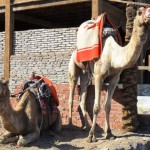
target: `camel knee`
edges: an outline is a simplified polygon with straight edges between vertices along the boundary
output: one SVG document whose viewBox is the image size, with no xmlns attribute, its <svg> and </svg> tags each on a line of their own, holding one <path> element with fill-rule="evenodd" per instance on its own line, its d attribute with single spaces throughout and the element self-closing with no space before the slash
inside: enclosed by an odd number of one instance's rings
<svg viewBox="0 0 150 150">
<path fill-rule="evenodd" d="M 70 72 L 68 76 L 69 76 L 69 79 L 70 83 L 75 83 L 76 84 L 78 77 L 77 76 L 73 74 L 73 76 Z"/>
<path fill-rule="evenodd" d="M 98 105 L 94 105 L 94 107 L 93 111 L 96 116 L 98 114 L 100 110 L 100 106 Z"/>
</svg>

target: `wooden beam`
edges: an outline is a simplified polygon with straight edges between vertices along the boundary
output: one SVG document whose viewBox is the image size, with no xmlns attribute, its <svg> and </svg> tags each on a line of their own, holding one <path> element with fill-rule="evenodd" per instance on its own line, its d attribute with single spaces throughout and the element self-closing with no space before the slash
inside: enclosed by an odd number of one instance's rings
<svg viewBox="0 0 150 150">
<path fill-rule="evenodd" d="M 47 1 L 45 0 L 45 2 L 42 0 L 13 0 L 13 4 L 16 4 L 14 5 L 18 4 L 31 3 L 33 4 L 34 1 L 34 3 L 37 2 L 41 2 L 48 3 L 48 0 Z M 72 2 L 71 3 L 81 2 L 85 0 L 64 0 L 66 1 L 64 2 L 63 2 L 60 0 L 60 3 L 70 3 L 70 1 Z M 0 0 L 0 6 L 6 5 L 5 4 L 5 0 Z M 53 3 L 55 2 L 50 2 Z M 89 0 L 89 1 L 90 1 L 91 0 Z"/>
<path fill-rule="evenodd" d="M 138 66 L 138 70 L 145 70 L 149 71 L 150 70 L 150 66 Z"/>
<path fill-rule="evenodd" d="M 116 0 L 107 0 L 110 2 L 117 2 L 127 4 L 131 4 L 141 6 L 150 6 L 150 4 L 143 3 L 130 1 Z"/>
<path fill-rule="evenodd" d="M 14 19 L 13 13 L 12 11 L 11 0 L 6 0 L 5 9 L 6 9 L 5 16 L 5 45 L 4 60 L 4 77 L 7 81 L 9 79 L 10 75 L 10 56 L 12 52 L 13 42 L 13 35 Z"/>
<path fill-rule="evenodd" d="M 87 2 L 91 2 L 91 0 L 67 0 L 55 2 L 43 1 L 44 0 L 39 1 L 41 0 L 33 0 L 34 1 L 34 5 L 33 3 L 31 3 L 32 0 L 29 0 L 28 1 L 28 3 L 26 3 L 26 5 L 23 3 L 19 2 L 19 0 L 17 2 L 13 4 L 13 12 L 23 11 L 27 10 L 40 9 L 49 7 L 60 6 L 74 4 Z M 0 5 L 0 13 L 5 13 L 5 8 L 4 10 L 3 6 Z M 30 1 L 30 4 L 29 2 Z"/>
<path fill-rule="evenodd" d="M 92 0 L 92 18 L 94 18 L 94 19 L 98 17 L 99 15 L 99 0 Z"/>
<path fill-rule="evenodd" d="M 56 26 L 59 27 L 59 25 L 54 23 L 49 22 L 44 20 L 29 16 L 21 14 L 16 14 L 15 17 L 16 20 L 19 20 L 23 22 L 28 22 L 28 23 L 37 25 L 42 27 L 49 28 L 52 26 Z"/>
<path fill-rule="evenodd" d="M 14 0 L 13 4 L 19 4 L 23 3 L 36 2 L 41 2 L 43 0 Z"/>
<path fill-rule="evenodd" d="M 34 3 L 34 6 L 33 4 L 18 6 L 17 4 L 15 8 L 15 5 L 13 9 L 14 12 L 28 10 L 39 9 L 55 6 L 61 6 L 65 5 L 74 4 L 86 2 L 90 2 L 92 0 L 63 0 L 65 1 L 51 2 L 45 2 L 38 4 L 40 3 Z"/>
<path fill-rule="evenodd" d="M 0 6 L 4 6 L 5 4 L 5 0 L 0 0 Z"/>
</svg>

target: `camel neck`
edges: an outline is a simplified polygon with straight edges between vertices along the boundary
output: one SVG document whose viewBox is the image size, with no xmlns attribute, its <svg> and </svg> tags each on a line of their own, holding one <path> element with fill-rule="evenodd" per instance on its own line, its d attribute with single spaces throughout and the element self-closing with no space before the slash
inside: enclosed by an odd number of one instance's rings
<svg viewBox="0 0 150 150">
<path fill-rule="evenodd" d="M 128 67 L 131 67 L 138 59 L 140 55 L 143 48 L 144 43 L 146 42 L 147 36 L 147 27 L 145 26 L 139 25 L 139 24 L 135 19 L 134 24 L 132 35 L 130 41 L 126 47 L 126 55 L 129 59 L 130 60 L 128 64 Z"/>
<path fill-rule="evenodd" d="M 11 114 L 13 114 L 13 110 L 11 105 L 8 101 L 8 104 L 7 104 L 5 109 L 1 117 L 4 118 L 9 119 Z"/>
<path fill-rule="evenodd" d="M 148 27 L 143 25 L 140 25 L 140 23 L 138 23 L 135 19 L 134 24 L 133 30 L 132 34 L 131 39 L 129 43 L 129 45 L 131 45 L 136 46 L 136 47 L 141 45 L 142 47 L 143 45 L 146 41 L 148 32 Z"/>
<path fill-rule="evenodd" d="M 1 116 L 1 120 L 3 125 L 5 129 L 11 132 L 12 131 L 16 131 L 15 123 L 13 123 L 17 120 L 14 119 L 15 114 L 16 116 L 15 112 L 12 107 L 9 100 L 8 100 L 6 105 L 5 108 L 5 109 L 2 115 Z"/>
</svg>

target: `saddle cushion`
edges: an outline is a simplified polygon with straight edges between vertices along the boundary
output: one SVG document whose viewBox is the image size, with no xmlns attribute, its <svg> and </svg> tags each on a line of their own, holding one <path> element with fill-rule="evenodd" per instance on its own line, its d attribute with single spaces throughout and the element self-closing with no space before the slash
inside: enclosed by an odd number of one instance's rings
<svg viewBox="0 0 150 150">
<path fill-rule="evenodd" d="M 121 39 L 119 32 L 117 28 L 107 13 L 103 13 L 95 20 L 89 20 L 81 24 L 78 30 L 77 35 L 77 43 L 76 60 L 77 62 L 81 62 L 93 60 L 95 58 L 100 58 L 100 57 L 102 53 L 102 46 L 103 48 L 102 41 L 102 37 L 104 36 L 103 29 L 104 26 L 107 25 L 107 27 L 115 29 L 119 43 L 120 44 L 122 44 Z"/>
</svg>

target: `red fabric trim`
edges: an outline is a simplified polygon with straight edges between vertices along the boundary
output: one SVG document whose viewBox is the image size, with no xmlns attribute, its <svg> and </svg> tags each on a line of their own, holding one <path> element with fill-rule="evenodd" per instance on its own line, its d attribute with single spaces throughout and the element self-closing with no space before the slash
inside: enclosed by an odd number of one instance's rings
<svg viewBox="0 0 150 150">
<path fill-rule="evenodd" d="M 90 49 L 85 49 L 82 51 L 78 51 L 78 56 L 77 54 L 76 59 L 81 61 L 81 62 L 89 60 L 93 60 L 95 58 L 99 58 L 100 54 L 99 47 L 99 45 L 96 45 L 96 46 Z"/>
</svg>

